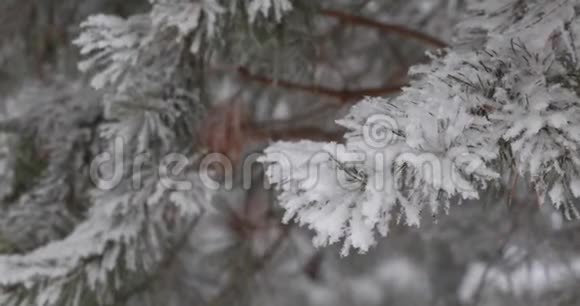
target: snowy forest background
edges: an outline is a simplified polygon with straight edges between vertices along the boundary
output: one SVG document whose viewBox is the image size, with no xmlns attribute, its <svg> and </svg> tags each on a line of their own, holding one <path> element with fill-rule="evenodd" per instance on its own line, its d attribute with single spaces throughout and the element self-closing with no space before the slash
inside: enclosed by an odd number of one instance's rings
<svg viewBox="0 0 580 306">
<path fill-rule="evenodd" d="M 1 0 L 0 11 L 0 305 L 44 306 L 205 305 L 386 305 L 393 306 L 454 305 L 579 305 L 580 245 L 577 199 L 580 195 L 580 0 Z M 362 160 L 349 152 L 364 152 Z"/>
</svg>

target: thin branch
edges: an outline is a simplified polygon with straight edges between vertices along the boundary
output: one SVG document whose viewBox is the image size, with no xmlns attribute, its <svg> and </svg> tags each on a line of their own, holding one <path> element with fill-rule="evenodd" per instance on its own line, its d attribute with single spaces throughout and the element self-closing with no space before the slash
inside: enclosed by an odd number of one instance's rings
<svg viewBox="0 0 580 306">
<path fill-rule="evenodd" d="M 268 86 L 273 86 L 284 89 L 299 91 L 316 95 L 334 98 L 338 101 L 338 104 L 349 104 L 357 101 L 367 96 L 380 96 L 398 93 L 405 84 L 388 84 L 374 88 L 367 88 L 350 90 L 346 89 L 341 90 L 317 85 L 311 85 L 301 84 L 289 81 L 275 79 L 265 76 L 251 73 L 247 67 L 238 67 L 236 70 L 241 78 L 253 81 Z M 386 33 L 394 33 L 419 40 L 438 48 L 447 47 L 446 43 L 427 34 L 395 24 L 389 24 L 331 9 L 321 9 L 320 14 L 338 19 L 344 23 L 377 29 Z"/>
<path fill-rule="evenodd" d="M 335 18 L 345 23 L 372 28 L 379 30 L 386 33 L 394 33 L 421 41 L 437 48 L 444 48 L 448 46 L 446 43 L 439 39 L 422 32 L 407 28 L 401 25 L 385 23 L 370 19 L 360 16 L 348 14 L 348 13 L 331 9 L 321 9 L 319 14 L 326 16 Z"/>
<path fill-rule="evenodd" d="M 386 85 L 381 87 L 352 90 L 341 90 L 315 85 L 305 85 L 283 80 L 275 80 L 268 77 L 251 73 L 246 67 L 239 67 L 237 70 L 239 75 L 243 78 L 268 86 L 274 86 L 285 89 L 300 91 L 317 95 L 330 97 L 338 100 L 340 104 L 346 104 L 358 101 L 366 96 L 378 96 L 398 93 L 404 85 L 403 84 L 395 85 Z"/>
<path fill-rule="evenodd" d="M 513 169 L 512 172 L 512 182 L 510 192 L 507 201 L 507 205 L 510 209 L 512 206 L 512 202 L 514 198 L 516 192 L 519 176 L 517 170 Z"/>
<path fill-rule="evenodd" d="M 274 242 L 270 246 L 262 256 L 255 263 L 254 268 L 256 272 L 260 272 L 262 270 L 266 267 L 268 263 L 270 263 L 273 258 L 286 240 L 290 232 L 290 227 L 281 223 L 282 232 Z"/>
</svg>

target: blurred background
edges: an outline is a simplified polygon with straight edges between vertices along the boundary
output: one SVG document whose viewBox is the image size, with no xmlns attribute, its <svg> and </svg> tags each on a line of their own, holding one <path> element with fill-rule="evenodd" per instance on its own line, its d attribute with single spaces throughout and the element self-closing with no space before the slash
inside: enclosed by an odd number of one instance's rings
<svg viewBox="0 0 580 306">
<path fill-rule="evenodd" d="M 364 96 L 395 96 L 408 81 L 408 67 L 430 61 L 425 52 L 453 44 L 454 26 L 462 16 L 465 0 L 304 0 L 295 4 L 302 13 L 290 14 L 282 25 L 274 26 L 262 32 L 235 31 L 223 39 L 237 42 L 206 58 L 203 93 L 207 109 L 191 145 L 228 156 L 234 167 L 233 189 L 219 191 L 212 204 L 216 208 L 200 220 L 157 274 L 127 296 L 126 305 L 329 305 L 442 306 L 465 305 L 580 305 L 577 280 L 580 275 L 580 250 L 579 223 L 565 221 L 552 207 L 538 206 L 536 197 L 514 174 L 504 179 L 510 191 L 497 186 L 479 201 L 462 203 L 434 221 L 426 217 L 421 229 L 399 225 L 368 254 L 353 254 L 341 259 L 337 247 L 313 248 L 309 231 L 292 223 L 281 224 L 282 212 L 275 201 L 275 191 L 264 182 L 263 169 L 256 164 L 249 189 L 242 186 L 241 166 L 272 141 L 305 139 L 340 142 L 344 132 L 334 123 Z M 71 42 L 79 35 L 81 22 L 91 15 L 102 13 L 126 17 L 148 11 L 151 4 L 145 0 L 2 0 L 0 4 L 0 96 L 3 124 L 2 169 L 17 164 L 9 177 L 2 176 L 2 213 L 13 221 L 0 224 L 0 251 L 20 254 L 67 235 L 87 209 L 72 203 L 56 229 L 45 221 L 52 195 L 39 192 L 41 201 L 21 196 L 31 189 L 46 165 L 46 158 L 57 141 L 84 148 L 70 130 L 70 121 L 98 122 L 101 110 L 95 107 L 103 94 L 90 89 L 88 76 L 78 71 L 79 51 Z M 10 119 L 17 116 L 28 118 L 31 132 L 17 135 L 27 137 L 28 141 L 14 141 Z M 73 195 L 86 186 L 72 175 L 68 184 Z"/>
</svg>

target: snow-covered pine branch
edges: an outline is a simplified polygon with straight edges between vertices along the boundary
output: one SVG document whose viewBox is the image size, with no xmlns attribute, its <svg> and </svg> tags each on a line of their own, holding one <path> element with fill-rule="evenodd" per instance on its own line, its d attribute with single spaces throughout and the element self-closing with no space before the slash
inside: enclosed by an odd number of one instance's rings
<svg viewBox="0 0 580 306">
<path fill-rule="evenodd" d="M 32 146 L 49 152 L 40 157 L 45 162 L 31 185 L 16 191 L 9 188 L 5 193 L 14 195 L 15 203 L 5 209 L 0 221 L 3 244 L 12 248 L 0 258 L 0 305 L 41 305 L 45 306 L 93 304 L 110 305 L 127 301 L 155 277 L 185 236 L 189 235 L 211 197 L 193 167 L 196 152 L 191 147 L 198 118 L 204 107 L 199 95 L 200 89 L 186 85 L 201 86 L 195 70 L 203 57 L 202 51 L 221 35 L 226 19 L 236 15 L 236 10 L 245 9 L 249 24 L 255 23 L 258 16 L 280 22 L 282 15 L 293 7 L 288 0 L 250 1 L 231 2 L 212 0 L 151 0 L 151 12 L 123 18 L 107 15 L 92 15 L 81 26 L 83 31 L 75 41 L 85 59 L 79 65 L 81 70 L 92 73 L 91 85 L 102 94 L 97 94 L 89 89 L 72 87 L 63 92 L 51 83 L 44 94 L 49 101 L 39 108 L 37 104 L 6 121 L 12 120 L 33 131 L 18 131 L 31 137 Z M 172 182 L 187 182 L 189 187 L 184 189 L 160 178 L 157 167 L 168 153 L 184 153 L 193 159 Z M 111 153 L 122 164 L 93 170 L 92 162 L 102 151 Z M 120 166 L 120 180 L 104 190 L 85 183 L 96 178 L 88 176 L 115 177 Z M 9 165 L 16 163 L 7 160 L 3 179 L 14 182 L 15 176 Z M 133 159 L 142 154 L 152 158 L 136 169 Z M 23 227 L 34 223 L 34 233 Z M 43 209 L 36 213 L 35 204 Z M 2 148 L 13 149 L 3 143 Z M 74 205 L 78 211 L 69 211 Z M 137 179 L 141 186 L 134 186 Z"/>
<path fill-rule="evenodd" d="M 209 48 L 220 45 L 212 42 L 219 41 L 224 32 L 235 30 L 226 21 L 239 15 L 239 9 L 245 9 L 251 24 L 258 11 L 267 18 L 272 10 L 276 17 L 274 22 L 279 22 L 282 13 L 290 10 L 292 6 L 288 0 L 250 1 L 235 1 L 228 4 L 215 0 L 152 0 L 150 12 L 129 17 L 125 19 L 115 16 L 99 15 L 91 16 L 81 26 L 84 30 L 74 42 L 86 58 L 79 65 L 80 70 L 94 73 L 91 82 L 92 86 L 105 92 L 104 102 L 106 113 L 110 116 L 124 116 L 135 117 L 135 111 L 140 114 L 143 110 L 157 118 L 165 117 L 171 126 L 177 121 L 190 125 L 185 130 L 192 130 L 191 126 L 203 111 L 203 103 L 199 101 L 199 93 L 202 86 L 201 82 L 204 65 L 201 61 L 205 56 L 200 47 Z M 153 123 L 161 127 L 165 124 Z M 186 85 L 194 83 L 194 87 Z"/>
<path fill-rule="evenodd" d="M 48 84 L 40 84 L 36 82 L 29 82 L 25 88 L 7 101 L 4 122 L 12 122 L 14 130 L 4 131 L 2 147 L 5 151 L 2 160 L 4 164 L 2 173 L 3 183 L 2 199 L 3 204 L 0 215 L 0 232 L 3 237 L 2 241 L 14 252 L 25 252 L 66 235 L 91 205 L 85 201 L 85 193 L 91 185 L 88 175 L 89 171 L 86 161 L 98 151 L 98 142 L 95 136 L 102 110 L 98 102 L 99 96 L 80 82 L 74 82 L 70 80 L 55 80 Z"/>
<path fill-rule="evenodd" d="M 158 266 L 167 254 L 175 251 L 173 247 L 180 236 L 189 233 L 190 227 L 199 215 L 200 206 L 209 200 L 199 188 L 186 192 L 179 192 L 168 190 L 160 183 L 148 179 L 143 189 L 133 192 L 125 190 L 102 192 L 95 194 L 93 198 L 93 205 L 86 220 L 77 226 L 71 234 L 62 240 L 57 240 L 24 255 L 0 256 L 0 269 L 4 276 L 0 284 L 5 288 L 0 295 L 2 305 L 79 305 L 84 301 L 94 301 L 99 305 L 107 305 L 115 302 L 121 294 L 133 294 L 132 287 L 155 273 Z"/>
<path fill-rule="evenodd" d="M 4 165 L 3 177 L 8 188 L 3 193 L 3 204 L 0 219 L 1 241 L 4 255 L 0 256 L 0 268 L 4 277 L 0 280 L 0 301 L 2 305 L 78 305 L 92 300 L 101 305 L 109 304 L 126 291 L 131 292 L 135 282 L 147 278 L 168 253 L 174 252 L 174 245 L 197 219 L 203 206 L 209 201 L 209 194 L 203 189 L 195 172 L 187 171 L 181 179 L 192 182 L 194 189 L 182 191 L 162 183 L 149 168 L 137 173 L 126 172 L 124 180 L 113 190 L 102 191 L 94 189 L 89 173 L 92 159 L 103 150 L 97 132 L 104 122 L 98 94 L 79 83 L 62 80 L 45 85 L 31 84 L 7 104 L 6 121 L 21 122 L 14 134 L 3 135 L 2 149 L 8 150 L 2 161 Z M 135 190 L 129 178 L 133 175 L 142 177 L 143 187 Z M 44 96 L 45 100 L 38 101 L 37 96 Z"/>
<path fill-rule="evenodd" d="M 531 184 L 538 193 L 540 203 L 549 200 L 571 218 L 578 214 L 570 201 L 580 196 L 580 162 L 578 158 L 580 123 L 579 84 L 577 84 L 580 28 L 579 3 L 573 0 L 498 1 L 471 1 L 468 15 L 457 29 L 456 46 L 446 50 L 444 55 L 433 55 L 431 64 L 411 68 L 414 81 L 398 97 L 391 99 L 376 98 L 363 101 L 354 107 L 346 118 L 337 122 L 349 130 L 345 136 L 345 144 L 304 143 L 278 143 L 267 148 L 262 161 L 267 164 L 270 181 L 280 189 L 279 203 L 287 210 L 286 221 L 295 220 L 316 231 L 315 244 L 324 245 L 344 240 L 343 255 L 352 246 L 365 253 L 375 242 L 376 233 L 385 236 L 393 214 L 399 213 L 407 225 L 419 225 L 419 214 L 427 206 L 436 214 L 442 207 L 447 209 L 451 199 L 475 199 L 489 183 L 500 183 L 499 177 L 514 169 Z M 335 182 L 342 177 L 349 177 L 359 184 L 355 187 Z"/>
<path fill-rule="evenodd" d="M 132 16 L 126 19 L 120 17 L 108 15 L 97 15 L 91 16 L 81 24 L 83 31 L 74 43 L 80 47 L 81 54 L 89 57 L 80 62 L 79 67 L 82 71 L 92 70 L 96 71 L 92 79 L 92 84 L 95 88 L 100 89 L 107 85 L 116 84 L 130 68 L 151 64 L 151 56 L 158 54 L 164 46 L 168 50 L 179 49 L 180 44 L 187 42 L 189 50 L 193 53 L 198 53 L 203 43 L 219 38 L 221 31 L 231 30 L 224 27 L 225 21 L 238 13 L 239 9 L 245 7 L 250 23 L 254 22 L 259 14 L 268 18 L 272 12 L 275 19 L 278 23 L 284 14 L 293 8 L 290 0 L 258 0 L 225 2 L 216 0 L 150 0 L 152 7 L 150 13 Z M 160 58 L 155 58 L 154 64 L 159 65 Z"/>
</svg>

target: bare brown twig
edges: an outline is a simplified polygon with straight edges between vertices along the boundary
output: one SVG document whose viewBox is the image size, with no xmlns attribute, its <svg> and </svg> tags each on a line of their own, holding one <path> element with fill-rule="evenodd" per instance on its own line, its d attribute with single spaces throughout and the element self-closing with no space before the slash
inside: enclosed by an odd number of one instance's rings
<svg viewBox="0 0 580 306">
<path fill-rule="evenodd" d="M 391 84 L 375 88 L 369 88 L 353 90 L 339 90 L 316 85 L 308 85 L 300 84 L 283 80 L 277 80 L 264 76 L 251 73 L 246 67 L 238 67 L 238 73 L 242 78 L 246 79 L 269 86 L 274 86 L 290 90 L 295 90 L 328 97 L 335 98 L 342 104 L 351 103 L 367 96 L 378 96 L 398 93 L 404 85 L 403 84 L 391 85 Z"/>
<path fill-rule="evenodd" d="M 385 23 L 363 17 L 362 16 L 352 15 L 341 11 L 329 9 L 321 9 L 319 14 L 326 16 L 336 18 L 345 23 L 361 26 L 374 28 L 386 33 L 394 33 L 421 41 L 437 48 L 443 48 L 448 47 L 446 43 L 436 38 L 422 32 L 411 29 L 401 25 Z"/>
<path fill-rule="evenodd" d="M 237 73 L 241 78 L 268 86 L 273 86 L 289 90 L 293 90 L 337 99 L 338 104 L 349 104 L 357 101 L 366 96 L 380 96 L 398 93 L 405 84 L 386 84 L 382 86 L 373 88 L 351 89 L 336 89 L 318 85 L 313 85 L 301 84 L 285 80 L 274 79 L 270 77 L 252 73 L 247 67 L 237 67 Z M 403 36 L 412 38 L 438 48 L 447 47 L 446 43 L 425 33 L 411 29 L 401 25 L 385 23 L 340 11 L 329 9 L 321 9 L 319 14 L 338 19 L 344 23 L 376 29 L 386 33 L 395 33 Z"/>
</svg>

